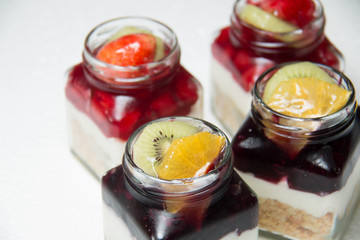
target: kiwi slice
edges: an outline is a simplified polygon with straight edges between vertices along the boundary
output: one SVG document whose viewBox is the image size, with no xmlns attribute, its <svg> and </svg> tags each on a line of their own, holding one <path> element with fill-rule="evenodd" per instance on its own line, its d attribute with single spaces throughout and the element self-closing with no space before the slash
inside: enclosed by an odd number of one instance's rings
<svg viewBox="0 0 360 240">
<path fill-rule="evenodd" d="M 187 123 L 178 121 L 174 121 L 170 122 L 156 122 L 146 126 L 135 143 L 133 147 L 133 159 L 134 163 L 146 173 L 152 176 L 158 177 L 155 168 L 162 160 L 171 143 L 175 139 L 182 138 L 187 136 L 192 135 L 200 131 L 198 128 Z"/>
<path fill-rule="evenodd" d="M 275 16 L 263 10 L 262 9 L 251 4 L 246 4 L 242 10 L 238 14 L 241 19 L 251 25 L 257 28 L 267 31 L 277 33 L 282 33 L 291 32 L 299 28 L 291 24 L 286 22 Z"/>
<path fill-rule="evenodd" d="M 310 62 L 300 62 L 296 63 L 290 64 L 279 69 L 270 79 L 267 83 L 264 90 L 263 99 L 266 104 L 270 98 L 281 82 L 296 78 L 304 78 L 309 77 L 326 81 L 330 83 L 334 83 L 333 79 L 330 76 L 327 72 L 320 68 L 316 65 Z"/>
<path fill-rule="evenodd" d="M 154 59 L 155 62 L 160 60 L 164 58 L 165 54 L 165 46 L 162 39 L 156 36 L 156 51 Z"/>
<path fill-rule="evenodd" d="M 152 35 L 152 34 L 150 31 L 136 27 L 132 26 L 127 26 L 123 28 L 122 28 L 109 38 L 108 42 L 110 42 L 121 37 L 129 34 L 140 33 L 144 33 Z M 155 62 L 161 60 L 165 55 L 165 47 L 162 39 L 157 36 L 155 36 L 156 40 L 156 50 L 154 60 Z"/>
<path fill-rule="evenodd" d="M 140 33 L 144 33 L 151 34 L 150 32 L 144 29 L 139 28 L 132 26 L 127 26 L 123 28 L 122 28 L 119 30 L 113 35 L 109 38 L 108 42 L 110 42 L 121 37 L 129 34 Z"/>
</svg>

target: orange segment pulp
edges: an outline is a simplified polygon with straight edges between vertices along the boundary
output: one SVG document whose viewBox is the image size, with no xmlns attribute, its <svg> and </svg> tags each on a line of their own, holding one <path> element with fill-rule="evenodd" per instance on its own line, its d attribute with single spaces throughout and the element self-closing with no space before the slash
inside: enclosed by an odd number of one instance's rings
<svg viewBox="0 0 360 240">
<path fill-rule="evenodd" d="M 159 178 L 170 180 L 175 179 L 180 179 L 196 177 L 205 174 L 213 168 L 216 163 L 216 161 L 225 144 L 225 137 L 212 134 L 208 132 L 202 132 L 178 139 L 176 139 L 172 142 L 163 159 L 156 168 L 157 173 Z"/>
<path fill-rule="evenodd" d="M 308 118 L 313 118 L 325 116 L 340 110 L 346 103 L 350 95 L 350 92 L 332 83 L 312 77 L 302 77 L 280 82 L 277 88 L 275 89 L 266 103 L 269 107 L 278 112 L 291 117 Z"/>
</svg>

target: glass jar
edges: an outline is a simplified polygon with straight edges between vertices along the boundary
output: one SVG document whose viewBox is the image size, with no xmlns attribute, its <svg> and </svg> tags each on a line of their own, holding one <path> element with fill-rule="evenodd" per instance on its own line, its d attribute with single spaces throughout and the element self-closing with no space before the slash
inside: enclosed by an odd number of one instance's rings
<svg viewBox="0 0 360 240">
<path fill-rule="evenodd" d="M 134 143 L 147 125 L 142 126 L 132 134 L 127 143 L 122 165 L 108 171 L 102 178 L 103 213 L 105 237 L 108 240 L 129 239 L 206 239 L 210 240 L 225 239 L 254 240 L 258 238 L 258 204 L 257 197 L 233 169 L 233 154 L 230 143 L 223 132 L 213 125 L 202 120 L 188 117 L 172 117 L 156 120 L 150 123 L 162 121 L 181 121 L 196 127 L 201 131 L 206 131 L 226 138 L 225 146 L 219 157 L 220 161 L 215 169 L 202 176 L 184 179 L 164 180 L 147 174 L 135 165 L 132 158 Z"/>
<path fill-rule="evenodd" d="M 286 116 L 272 110 L 263 102 L 262 95 L 268 80 L 283 64 L 267 70 L 256 82 L 253 91 L 253 98 L 251 112 L 235 136 L 232 142 L 235 158 L 235 168 L 241 176 L 258 195 L 260 204 L 259 219 L 259 228 L 292 239 L 340 239 L 351 219 L 359 198 L 360 182 L 360 112 L 355 99 L 355 90 L 350 80 L 340 72 L 330 67 L 318 64 L 318 66 L 327 72 L 338 85 L 351 92 L 349 99 L 345 106 L 335 113 L 320 118 L 298 118 Z"/>
<path fill-rule="evenodd" d="M 239 15 L 250 0 L 239 0 L 235 3 L 231 19 L 231 25 L 224 28 L 219 32 L 212 44 L 211 49 L 212 53 L 211 64 L 211 77 L 213 88 L 212 107 L 214 113 L 231 136 L 234 135 L 250 110 L 251 102 L 251 90 L 256 79 L 267 69 L 277 64 L 292 61 L 308 61 L 321 63 L 335 68 L 342 71 L 344 67 L 344 63 L 342 55 L 328 39 L 324 34 L 325 18 L 322 6 L 318 0 L 313 0 L 315 8 L 314 14 L 314 18 L 310 23 L 303 27 L 290 32 L 278 33 L 262 30 L 251 25 L 242 20 Z M 253 1 L 259 3 L 268 1 L 268 0 Z"/>
<path fill-rule="evenodd" d="M 201 117 L 203 112 L 202 99 L 202 88 L 200 84 L 180 63 L 180 48 L 175 34 L 170 28 L 152 19 L 137 17 L 115 19 L 101 24 L 93 29 L 86 38 L 83 54 L 83 62 L 76 65 L 69 71 L 65 90 L 69 131 L 69 139 L 71 150 L 98 178 L 109 169 L 120 164 L 127 139 L 133 131 L 141 125 L 152 120 L 167 116 L 188 116 Z M 101 47 L 112 40 L 120 31 L 127 27 L 149 32 L 164 43 L 165 56 L 160 60 L 135 66 L 117 66 L 99 60 L 96 55 Z"/>
</svg>

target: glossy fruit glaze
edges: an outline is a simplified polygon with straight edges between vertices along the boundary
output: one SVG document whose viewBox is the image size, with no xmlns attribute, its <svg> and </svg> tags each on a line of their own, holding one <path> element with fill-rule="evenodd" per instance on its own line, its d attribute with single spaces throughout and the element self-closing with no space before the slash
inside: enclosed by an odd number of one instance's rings
<svg viewBox="0 0 360 240">
<path fill-rule="evenodd" d="M 107 63 L 119 66 L 136 66 L 154 61 L 156 50 L 156 40 L 155 36 L 149 34 L 141 33 L 137 33 L 135 34 L 130 34 L 123 36 L 108 43 L 101 47 L 101 48 L 97 54 L 98 59 Z"/>
<path fill-rule="evenodd" d="M 65 91 L 67 99 L 80 111 L 84 113 L 96 123 L 105 136 L 119 138 L 123 140 L 127 140 L 131 133 L 138 127 L 147 122 L 161 117 L 177 115 L 188 115 L 192 107 L 199 99 L 199 90 L 200 86 L 197 80 L 185 69 L 180 65 L 176 68 L 174 73 L 167 77 L 167 79 L 155 79 L 162 84 L 152 84 L 148 86 L 130 90 L 111 90 L 101 89 L 95 86 L 89 80 L 89 73 L 83 64 L 79 64 L 74 66 L 69 74 Z"/>
<path fill-rule="evenodd" d="M 198 212 L 204 207 L 196 204 L 196 201 L 190 206 L 184 208 L 174 213 L 164 210 L 163 205 L 164 199 L 155 201 L 146 197 L 133 189 L 123 172 L 122 166 L 119 166 L 107 172 L 102 179 L 102 189 L 103 201 L 112 208 L 115 213 L 127 223 L 128 228 L 135 239 L 159 239 L 166 240 L 177 239 L 181 240 L 190 239 L 200 239 L 217 240 L 229 233 L 234 232 L 240 235 L 243 231 L 254 229 L 258 224 L 258 203 L 255 195 L 234 171 L 220 198 L 216 200 L 210 198 L 211 204 L 204 212 Z M 208 198 L 203 201 L 207 202 Z"/>
<path fill-rule="evenodd" d="M 341 189 L 345 184 L 354 167 L 358 160 L 359 156 L 354 156 L 355 150 L 359 147 L 360 139 L 360 110 L 358 107 L 355 116 L 351 121 L 335 133 L 331 133 L 325 138 L 308 140 L 305 146 L 296 154 L 291 154 L 291 148 L 286 152 L 274 142 L 267 138 L 262 128 L 254 120 L 252 114 L 248 117 L 232 141 L 233 150 L 235 155 L 235 168 L 241 171 L 252 173 L 257 177 L 273 183 L 277 183 L 286 180 L 290 188 L 303 191 L 317 194 L 323 196 Z"/>
<path fill-rule="evenodd" d="M 281 49 L 279 53 L 276 53 L 264 55 L 252 50 L 245 42 L 257 39 L 256 35 L 252 29 L 243 26 L 241 30 L 242 34 L 243 42 L 239 43 L 238 41 L 235 47 L 230 38 L 230 27 L 223 28 L 218 35 L 212 45 L 212 54 L 227 70 L 231 72 L 233 78 L 245 91 L 249 92 L 252 88 L 256 79 L 267 69 L 277 64 L 292 61 L 308 61 L 320 63 L 339 69 L 342 61 L 339 58 L 340 53 L 325 36 L 320 36 L 320 41 L 315 49 L 304 55 L 302 54 L 297 55 L 300 51 L 289 46 Z"/>
</svg>

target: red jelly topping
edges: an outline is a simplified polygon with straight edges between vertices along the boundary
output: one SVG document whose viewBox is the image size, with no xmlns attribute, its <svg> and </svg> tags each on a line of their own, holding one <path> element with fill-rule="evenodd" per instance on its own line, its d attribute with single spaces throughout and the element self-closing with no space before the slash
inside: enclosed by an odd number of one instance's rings
<svg viewBox="0 0 360 240">
<path fill-rule="evenodd" d="M 151 85 L 131 91 L 125 91 L 120 94 L 113 90 L 109 89 L 109 91 L 97 88 L 89 82 L 89 73 L 83 64 L 78 64 L 72 70 L 69 75 L 69 79 L 66 88 L 66 95 L 69 101 L 73 103 L 77 109 L 83 112 L 93 120 L 107 137 L 113 137 L 127 140 L 131 133 L 142 124 L 160 117 L 178 115 L 189 115 L 192 106 L 198 101 L 198 87 L 197 82 L 192 75 L 188 72 L 180 65 L 168 79 L 165 79 L 165 83 L 160 86 L 155 86 Z"/>
<path fill-rule="evenodd" d="M 243 26 L 241 34 L 242 38 L 240 41 L 231 37 L 231 27 L 227 27 L 223 29 L 215 40 L 212 45 L 212 54 L 226 69 L 230 71 L 233 77 L 240 86 L 246 91 L 250 91 L 252 88 L 256 79 L 261 75 L 261 73 L 276 64 L 292 61 L 310 61 L 320 63 L 339 69 L 341 64 L 340 59 L 341 54 L 339 52 L 325 36 L 323 35 L 316 41 L 314 49 L 311 51 L 306 50 L 308 53 L 304 54 L 301 52 L 309 48 L 314 48 L 311 46 L 307 46 L 303 48 L 299 49 L 292 48 L 291 45 L 287 45 L 279 49 L 275 49 L 273 53 L 269 54 L 259 53 L 250 47 L 250 39 L 256 39 L 256 32 Z M 235 40 L 237 44 L 233 44 Z M 277 50 L 279 54 L 275 54 Z"/>
</svg>

